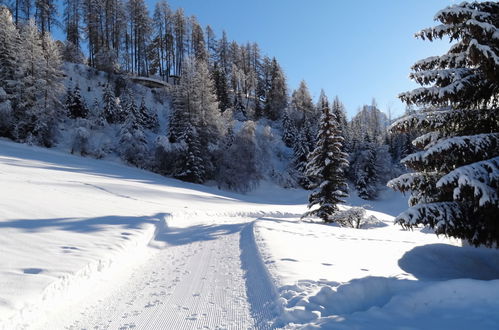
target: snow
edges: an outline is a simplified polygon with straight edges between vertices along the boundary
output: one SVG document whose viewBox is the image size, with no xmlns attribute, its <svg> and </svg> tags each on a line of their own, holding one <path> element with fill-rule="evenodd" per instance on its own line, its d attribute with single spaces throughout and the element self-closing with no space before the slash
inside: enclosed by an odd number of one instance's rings
<svg viewBox="0 0 499 330">
<path fill-rule="evenodd" d="M 300 221 L 309 192 L 298 189 L 284 189 L 265 181 L 255 190 L 246 195 L 224 192 L 212 187 L 189 184 L 109 161 L 89 159 L 0 140 L 0 298 L 0 329 L 160 328 L 165 329 L 196 328 L 287 328 L 314 327 L 346 329 L 356 328 L 493 329 L 499 325 L 499 250 L 459 246 L 460 242 L 439 237 L 421 227 L 409 232 L 393 224 L 394 217 L 408 206 L 406 198 L 392 191 L 382 191 L 378 200 L 370 201 L 365 215 L 377 217 L 379 223 L 366 229 L 356 229 Z M 368 204 L 351 192 L 347 205 L 361 206 Z"/>
<path fill-rule="evenodd" d="M 278 288 L 282 312 L 277 321 L 278 325 L 293 328 L 376 329 L 399 328 L 432 329 L 450 328 L 455 329 L 496 329 L 499 323 L 499 279 L 499 251 L 482 248 L 462 247 L 459 241 L 436 236 L 427 229 L 405 231 L 393 224 L 393 216 L 373 211 L 367 211 L 367 215 L 375 215 L 384 225 L 363 230 L 303 222 L 296 218 L 277 219 L 272 217 L 261 219 L 256 223 L 256 238 L 264 260 Z M 380 200 L 372 203 L 374 209 L 380 208 L 395 214 L 399 204 Z"/>
</svg>

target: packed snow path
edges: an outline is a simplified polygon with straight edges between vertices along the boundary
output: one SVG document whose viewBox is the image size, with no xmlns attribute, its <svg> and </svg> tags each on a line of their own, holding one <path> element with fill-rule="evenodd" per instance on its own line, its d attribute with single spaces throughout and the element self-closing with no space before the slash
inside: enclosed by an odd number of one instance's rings
<svg viewBox="0 0 499 330">
<path fill-rule="evenodd" d="M 253 236 L 253 222 L 243 222 L 235 224 L 203 225 L 179 229 L 169 229 L 157 236 L 156 241 L 164 241 L 169 245 L 156 253 L 144 264 L 133 270 L 127 280 L 104 293 L 102 297 L 93 297 L 84 302 L 79 310 L 72 308 L 72 313 L 62 313 L 57 320 L 50 321 L 41 328 L 103 329 L 268 329 L 273 316 L 272 289 L 260 260 Z"/>
</svg>

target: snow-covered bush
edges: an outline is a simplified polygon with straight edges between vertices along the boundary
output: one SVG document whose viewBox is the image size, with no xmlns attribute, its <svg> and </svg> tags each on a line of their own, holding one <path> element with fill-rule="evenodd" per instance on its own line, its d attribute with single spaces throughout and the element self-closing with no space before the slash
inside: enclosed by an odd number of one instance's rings
<svg viewBox="0 0 499 330">
<path fill-rule="evenodd" d="M 353 207 L 346 210 L 338 211 L 332 215 L 330 217 L 331 222 L 340 224 L 342 226 L 356 228 L 360 228 L 365 215 L 366 210 L 362 207 Z"/>
<path fill-rule="evenodd" d="M 90 134 L 88 129 L 84 126 L 80 126 L 75 129 L 73 136 L 73 141 L 71 149 L 72 154 L 77 152 L 84 156 L 85 155 L 89 153 L 88 150 L 88 146 Z"/>
<path fill-rule="evenodd" d="M 365 229 L 369 228 L 374 227 L 384 226 L 384 223 L 373 215 L 366 217 L 366 209 L 363 207 L 352 207 L 345 210 L 338 211 L 331 216 L 330 217 L 331 221 L 340 225 L 344 227 L 349 227 L 359 229 Z"/>
</svg>

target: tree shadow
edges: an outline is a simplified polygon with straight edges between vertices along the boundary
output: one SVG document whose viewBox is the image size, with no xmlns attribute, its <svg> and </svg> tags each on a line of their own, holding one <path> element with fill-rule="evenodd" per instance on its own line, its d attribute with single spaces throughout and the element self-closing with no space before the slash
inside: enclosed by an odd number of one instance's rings
<svg viewBox="0 0 499 330">
<path fill-rule="evenodd" d="M 24 230 L 26 232 L 37 232 L 49 228 L 80 233 L 88 233 L 101 231 L 105 227 L 110 225 L 117 226 L 128 229 L 137 229 L 146 224 L 160 225 L 168 215 L 167 213 L 158 213 L 150 216 L 107 216 L 91 218 L 63 218 L 41 219 L 22 219 L 0 222 L 0 228 L 15 228 Z"/>
<path fill-rule="evenodd" d="M 421 280 L 435 280 L 439 281 L 463 278 L 479 280 L 490 280 L 499 279 L 499 250 L 483 248 L 461 247 L 444 244 L 428 244 L 430 245 L 418 246 L 407 252 L 401 258 L 398 263 L 400 268 Z"/>
<path fill-rule="evenodd" d="M 164 242 L 170 245 L 176 246 L 188 244 L 193 242 L 214 240 L 221 236 L 233 234 L 241 231 L 245 224 L 233 224 L 211 225 L 197 225 L 184 228 L 176 228 L 168 227 L 156 235 L 155 240 L 156 241 Z"/>
</svg>

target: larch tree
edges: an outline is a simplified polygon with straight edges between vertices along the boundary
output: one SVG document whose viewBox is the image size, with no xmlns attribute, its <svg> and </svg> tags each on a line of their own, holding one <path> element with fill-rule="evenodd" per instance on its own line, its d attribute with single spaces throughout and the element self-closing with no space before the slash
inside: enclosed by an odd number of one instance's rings
<svg viewBox="0 0 499 330">
<path fill-rule="evenodd" d="M 82 0 L 64 0 L 64 13 L 63 17 L 64 21 L 64 28 L 66 35 L 66 42 L 64 52 L 64 60 L 76 63 L 83 63 L 83 55 L 81 51 L 81 37 L 82 25 L 81 27 L 82 19 Z"/>
<path fill-rule="evenodd" d="M 268 91 L 266 95 L 264 113 L 270 120 L 279 120 L 282 116 L 287 106 L 287 98 L 288 98 L 286 81 L 283 70 L 275 58 L 273 58 L 271 64 L 270 82 Z"/>
<path fill-rule="evenodd" d="M 414 64 L 410 77 L 423 87 L 401 94 L 400 98 L 407 103 L 423 106 L 422 110 L 398 120 L 392 125 L 391 130 L 405 132 L 414 128 L 424 134 L 412 142 L 423 150 L 405 157 L 401 162 L 414 171 L 389 181 L 389 186 L 400 191 L 411 191 L 408 210 L 398 216 L 395 221 L 405 227 L 410 228 L 421 224 L 433 228 L 436 233 L 462 239 L 476 245 L 499 246 L 499 224 L 497 216 L 499 212 L 499 61 L 499 3 L 491 1 L 452 5 L 438 12 L 435 17 L 442 24 L 421 31 L 416 36 L 430 41 L 448 36 L 454 43 L 444 55 L 426 58 Z"/>
<path fill-rule="evenodd" d="M 334 213 L 338 211 L 338 204 L 343 203 L 343 199 L 348 196 L 347 192 L 348 188 L 344 172 L 345 169 L 348 165 L 347 154 L 341 151 L 343 141 L 337 120 L 334 114 L 326 102 L 322 106 L 322 113 L 316 147 L 309 157 L 309 161 L 307 167 L 307 175 L 312 178 L 316 183 L 313 191 L 309 197 L 308 209 L 318 205 L 318 208 L 309 211 L 303 216 L 317 216 L 325 222 L 332 222 L 331 217 Z"/>
<path fill-rule="evenodd" d="M 0 47 L 0 88 L 2 92 L 2 104 L 3 102 L 1 117 L 2 121 L 0 131 L 1 136 L 14 137 L 13 125 L 15 124 L 14 112 L 18 105 L 21 95 L 21 91 L 23 90 L 22 81 L 23 70 L 22 65 L 23 60 L 22 58 L 23 54 L 19 52 L 21 45 L 21 39 L 18 31 L 13 23 L 12 16 L 8 8 L 0 6 L 0 43 L 3 47 Z"/>
</svg>

